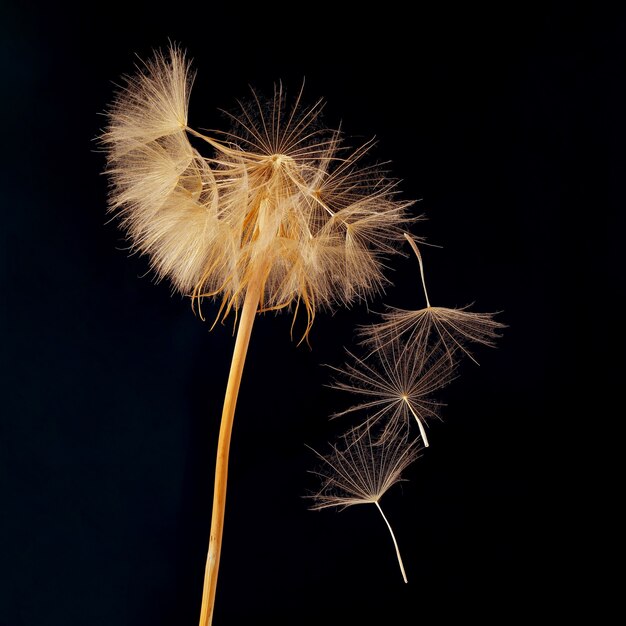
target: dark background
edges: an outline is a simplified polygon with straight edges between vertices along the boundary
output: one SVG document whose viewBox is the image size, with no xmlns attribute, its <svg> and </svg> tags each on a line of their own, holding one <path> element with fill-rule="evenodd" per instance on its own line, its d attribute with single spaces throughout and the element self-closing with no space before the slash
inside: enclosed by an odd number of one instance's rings
<svg viewBox="0 0 626 626">
<path fill-rule="evenodd" d="M 451 306 L 475 302 L 476 311 L 502 311 L 499 319 L 509 326 L 497 350 L 479 350 L 480 367 L 465 363 L 460 379 L 444 393 L 444 423 L 431 425 L 431 447 L 383 501 L 403 553 L 410 584 L 403 585 L 387 531 L 373 506 L 313 513 L 301 496 L 316 485 L 308 470 L 316 464 L 305 443 L 320 448 L 347 424 L 326 419 L 347 400 L 326 386 L 330 375 L 323 363 L 340 365 L 356 324 L 369 319 L 363 306 L 318 316 L 308 349 L 289 340 L 290 315 L 264 315 L 255 326 L 234 428 L 226 524 L 215 624 L 381 624 L 436 623 L 451 615 L 505 623 L 522 613 L 534 614 L 546 594 L 553 598 L 560 575 L 556 548 L 567 530 L 551 518 L 567 486 L 567 473 L 557 457 L 578 435 L 579 424 L 564 400 L 582 397 L 575 378 L 583 351 L 593 348 L 576 319 L 600 300 L 603 280 L 590 265 L 600 249 L 617 242 L 623 218 L 617 216 L 618 181 L 623 170 L 625 17 L 546 4 L 541 11 L 435 8 L 417 8 L 414 18 L 387 3 L 371 14 L 363 8 L 345 18 L 319 3 L 285 10 L 264 2 L 252 13 L 243 4 L 174 3 L 167 11 L 153 4 L 66 10 L 59 4 L 8 3 L 0 24 L 2 55 L 2 418 L 0 422 L 1 553 L 0 618 L 1 626 L 181 626 L 197 624 L 209 529 L 213 465 L 219 417 L 233 340 L 228 326 L 210 330 L 165 283 L 154 286 L 145 258 L 127 257 L 123 236 L 107 219 L 104 162 L 94 143 L 116 80 L 170 37 L 187 48 L 199 73 L 191 97 L 190 124 L 196 128 L 224 125 L 217 108 L 228 108 L 252 86 L 267 92 L 280 77 L 293 92 L 306 76 L 308 98 L 327 98 L 326 121 L 362 138 L 378 137 L 375 158 L 392 160 L 406 197 L 420 199 L 414 211 L 428 216 L 414 231 L 444 248 L 424 249 L 431 301 Z M 396 257 L 385 302 L 398 306 L 422 306 L 413 259 Z"/>
</svg>

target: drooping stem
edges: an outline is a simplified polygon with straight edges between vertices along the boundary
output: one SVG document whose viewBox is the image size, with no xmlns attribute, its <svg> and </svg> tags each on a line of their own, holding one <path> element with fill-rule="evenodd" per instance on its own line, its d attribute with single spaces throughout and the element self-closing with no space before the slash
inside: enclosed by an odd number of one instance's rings
<svg viewBox="0 0 626 626">
<path fill-rule="evenodd" d="M 419 262 L 421 278 L 425 297 L 428 308 L 431 308 L 426 287 L 424 270 L 422 257 L 418 247 L 414 239 L 409 234 L 405 232 L 404 235 L 407 240 L 412 248 Z"/>
<path fill-rule="evenodd" d="M 210 626 L 212 622 L 216 591 L 223 531 L 228 471 L 228 463 L 230 443 L 233 421 L 242 374 L 252 329 L 260 300 L 260 288 L 257 282 L 253 282 L 248 287 L 241 313 L 224 401 L 217 449 L 209 550 L 206 564 L 200 620 L 199 626 Z"/>
<path fill-rule="evenodd" d="M 375 503 L 381 515 L 386 523 L 391 535 L 395 548 L 398 561 L 404 582 L 408 584 L 408 581 L 402 560 L 398 545 L 394 533 L 390 524 L 383 512 L 377 500 Z"/>
<path fill-rule="evenodd" d="M 423 442 L 425 447 L 429 447 L 429 444 L 425 429 L 422 421 L 413 408 L 408 398 L 404 397 L 403 400 L 407 405 L 410 411 L 415 418 L 417 422 Z"/>
</svg>

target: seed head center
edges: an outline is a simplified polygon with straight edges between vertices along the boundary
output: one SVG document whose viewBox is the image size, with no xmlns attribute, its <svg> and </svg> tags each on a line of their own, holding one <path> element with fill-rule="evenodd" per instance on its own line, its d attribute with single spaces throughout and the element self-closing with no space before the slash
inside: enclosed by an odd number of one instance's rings
<svg viewBox="0 0 626 626">
<path fill-rule="evenodd" d="M 278 168 L 293 164 L 295 159 L 285 154 L 278 153 L 271 155 L 269 160 L 274 168 Z"/>
</svg>

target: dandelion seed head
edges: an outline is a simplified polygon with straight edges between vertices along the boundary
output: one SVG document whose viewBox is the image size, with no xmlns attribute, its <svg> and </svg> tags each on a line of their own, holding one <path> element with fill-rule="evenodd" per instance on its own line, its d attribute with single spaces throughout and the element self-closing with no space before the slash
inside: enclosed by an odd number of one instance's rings
<svg viewBox="0 0 626 626">
<path fill-rule="evenodd" d="M 239 307 L 251 282 L 261 286 L 260 310 L 303 307 L 307 311 L 309 329 L 317 309 L 362 299 L 380 290 L 386 281 L 381 269 L 384 256 L 395 251 L 407 220 L 408 202 L 398 199 L 397 184 L 377 166 L 362 165 L 371 143 L 356 149 L 347 148 L 340 132 L 326 129 L 320 122 L 322 102 L 307 107 L 302 104 L 302 90 L 291 103 L 279 84 L 268 107 L 254 91 L 252 99 L 230 115 L 233 127 L 230 131 L 205 135 L 188 126 L 187 110 L 193 74 L 182 50 L 173 46 L 168 53 L 158 53 L 127 79 L 108 112 L 109 124 L 101 139 L 108 153 L 108 171 L 111 181 L 110 208 L 118 214 L 134 250 L 147 254 L 158 278 L 169 278 L 175 289 L 199 302 L 208 297 L 220 298 L 222 316 Z"/>
</svg>

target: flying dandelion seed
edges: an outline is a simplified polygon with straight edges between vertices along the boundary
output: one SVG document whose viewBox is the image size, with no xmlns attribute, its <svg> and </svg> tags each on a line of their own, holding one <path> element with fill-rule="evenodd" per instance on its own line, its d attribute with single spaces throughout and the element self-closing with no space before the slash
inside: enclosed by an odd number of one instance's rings
<svg viewBox="0 0 626 626">
<path fill-rule="evenodd" d="M 387 312 L 382 314 L 382 323 L 360 326 L 359 333 L 363 339 L 362 343 L 376 350 L 385 347 L 400 337 L 409 349 L 417 353 L 423 353 L 428 350 L 428 345 L 433 339 L 440 343 L 451 360 L 455 351 L 460 350 L 476 362 L 467 347 L 467 343 L 477 343 L 490 347 L 494 347 L 496 339 L 500 337 L 498 331 L 506 326 L 493 320 L 494 313 L 479 313 L 468 311 L 466 306 L 460 309 L 431 306 L 426 287 L 422 256 L 413 237 L 405 233 L 405 237 L 413 249 L 419 263 L 422 284 L 427 305 L 423 310 L 407 310 L 389 307 Z"/>
<path fill-rule="evenodd" d="M 391 526 L 383 512 L 379 502 L 383 495 L 395 484 L 402 480 L 401 474 L 410 464 L 418 458 L 420 449 L 417 440 L 409 440 L 408 430 L 404 424 L 399 424 L 383 439 L 373 437 L 371 428 L 352 430 L 342 437 L 340 445 L 333 445 L 331 454 L 324 456 L 314 451 L 324 463 L 320 469 L 314 472 L 322 479 L 322 485 L 319 491 L 312 497 L 316 503 L 310 509 L 317 510 L 333 507 L 343 508 L 360 504 L 374 504 L 385 521 L 393 541 L 400 569 L 405 583 L 408 582 L 397 541 Z"/>
<path fill-rule="evenodd" d="M 134 250 L 147 255 L 158 279 L 167 277 L 178 291 L 193 298 L 200 312 L 203 298 L 220 299 L 219 319 L 237 311 L 239 322 L 225 398 L 218 444 L 210 540 L 199 625 L 205 626 L 212 621 L 222 540 L 230 439 L 237 397 L 253 324 L 258 312 L 282 308 L 307 311 L 307 323 L 303 338 L 307 336 L 317 310 L 337 304 L 344 305 L 377 292 L 386 281 L 382 273 L 382 258 L 397 247 L 408 219 L 405 211 L 410 203 L 398 199 L 396 183 L 377 167 L 360 165 L 371 144 L 355 149 L 345 148 L 340 132 L 325 130 L 320 123 L 321 103 L 305 108 L 299 94 L 290 108 L 281 86 L 276 87 L 273 100 L 266 106 L 254 92 L 252 104 L 242 104 L 240 112 L 232 116 L 234 130 L 208 136 L 189 127 L 187 111 L 193 75 L 182 51 L 172 46 L 168 54 L 158 53 L 127 79 L 108 112 L 109 124 L 101 139 L 108 153 L 108 172 L 111 182 L 110 209 L 118 215 Z M 205 143 L 212 154 L 205 156 L 190 143 L 190 135 Z"/>
<path fill-rule="evenodd" d="M 429 446 L 425 428 L 427 420 L 438 416 L 441 404 L 432 398 L 433 394 L 447 385 L 454 378 L 455 364 L 448 357 L 448 353 L 437 345 L 428 352 L 416 353 L 397 340 L 375 351 L 375 362 L 370 359 L 361 359 L 350 353 L 351 361 L 342 368 L 333 368 L 338 374 L 331 387 L 362 396 L 364 400 L 343 411 L 334 414 L 334 418 L 354 412 L 366 411 L 368 415 L 365 425 L 373 425 L 383 420 L 393 432 L 398 422 L 414 419 L 417 423 L 424 445 Z M 384 428 L 382 432 L 385 437 L 388 429 Z"/>
</svg>

